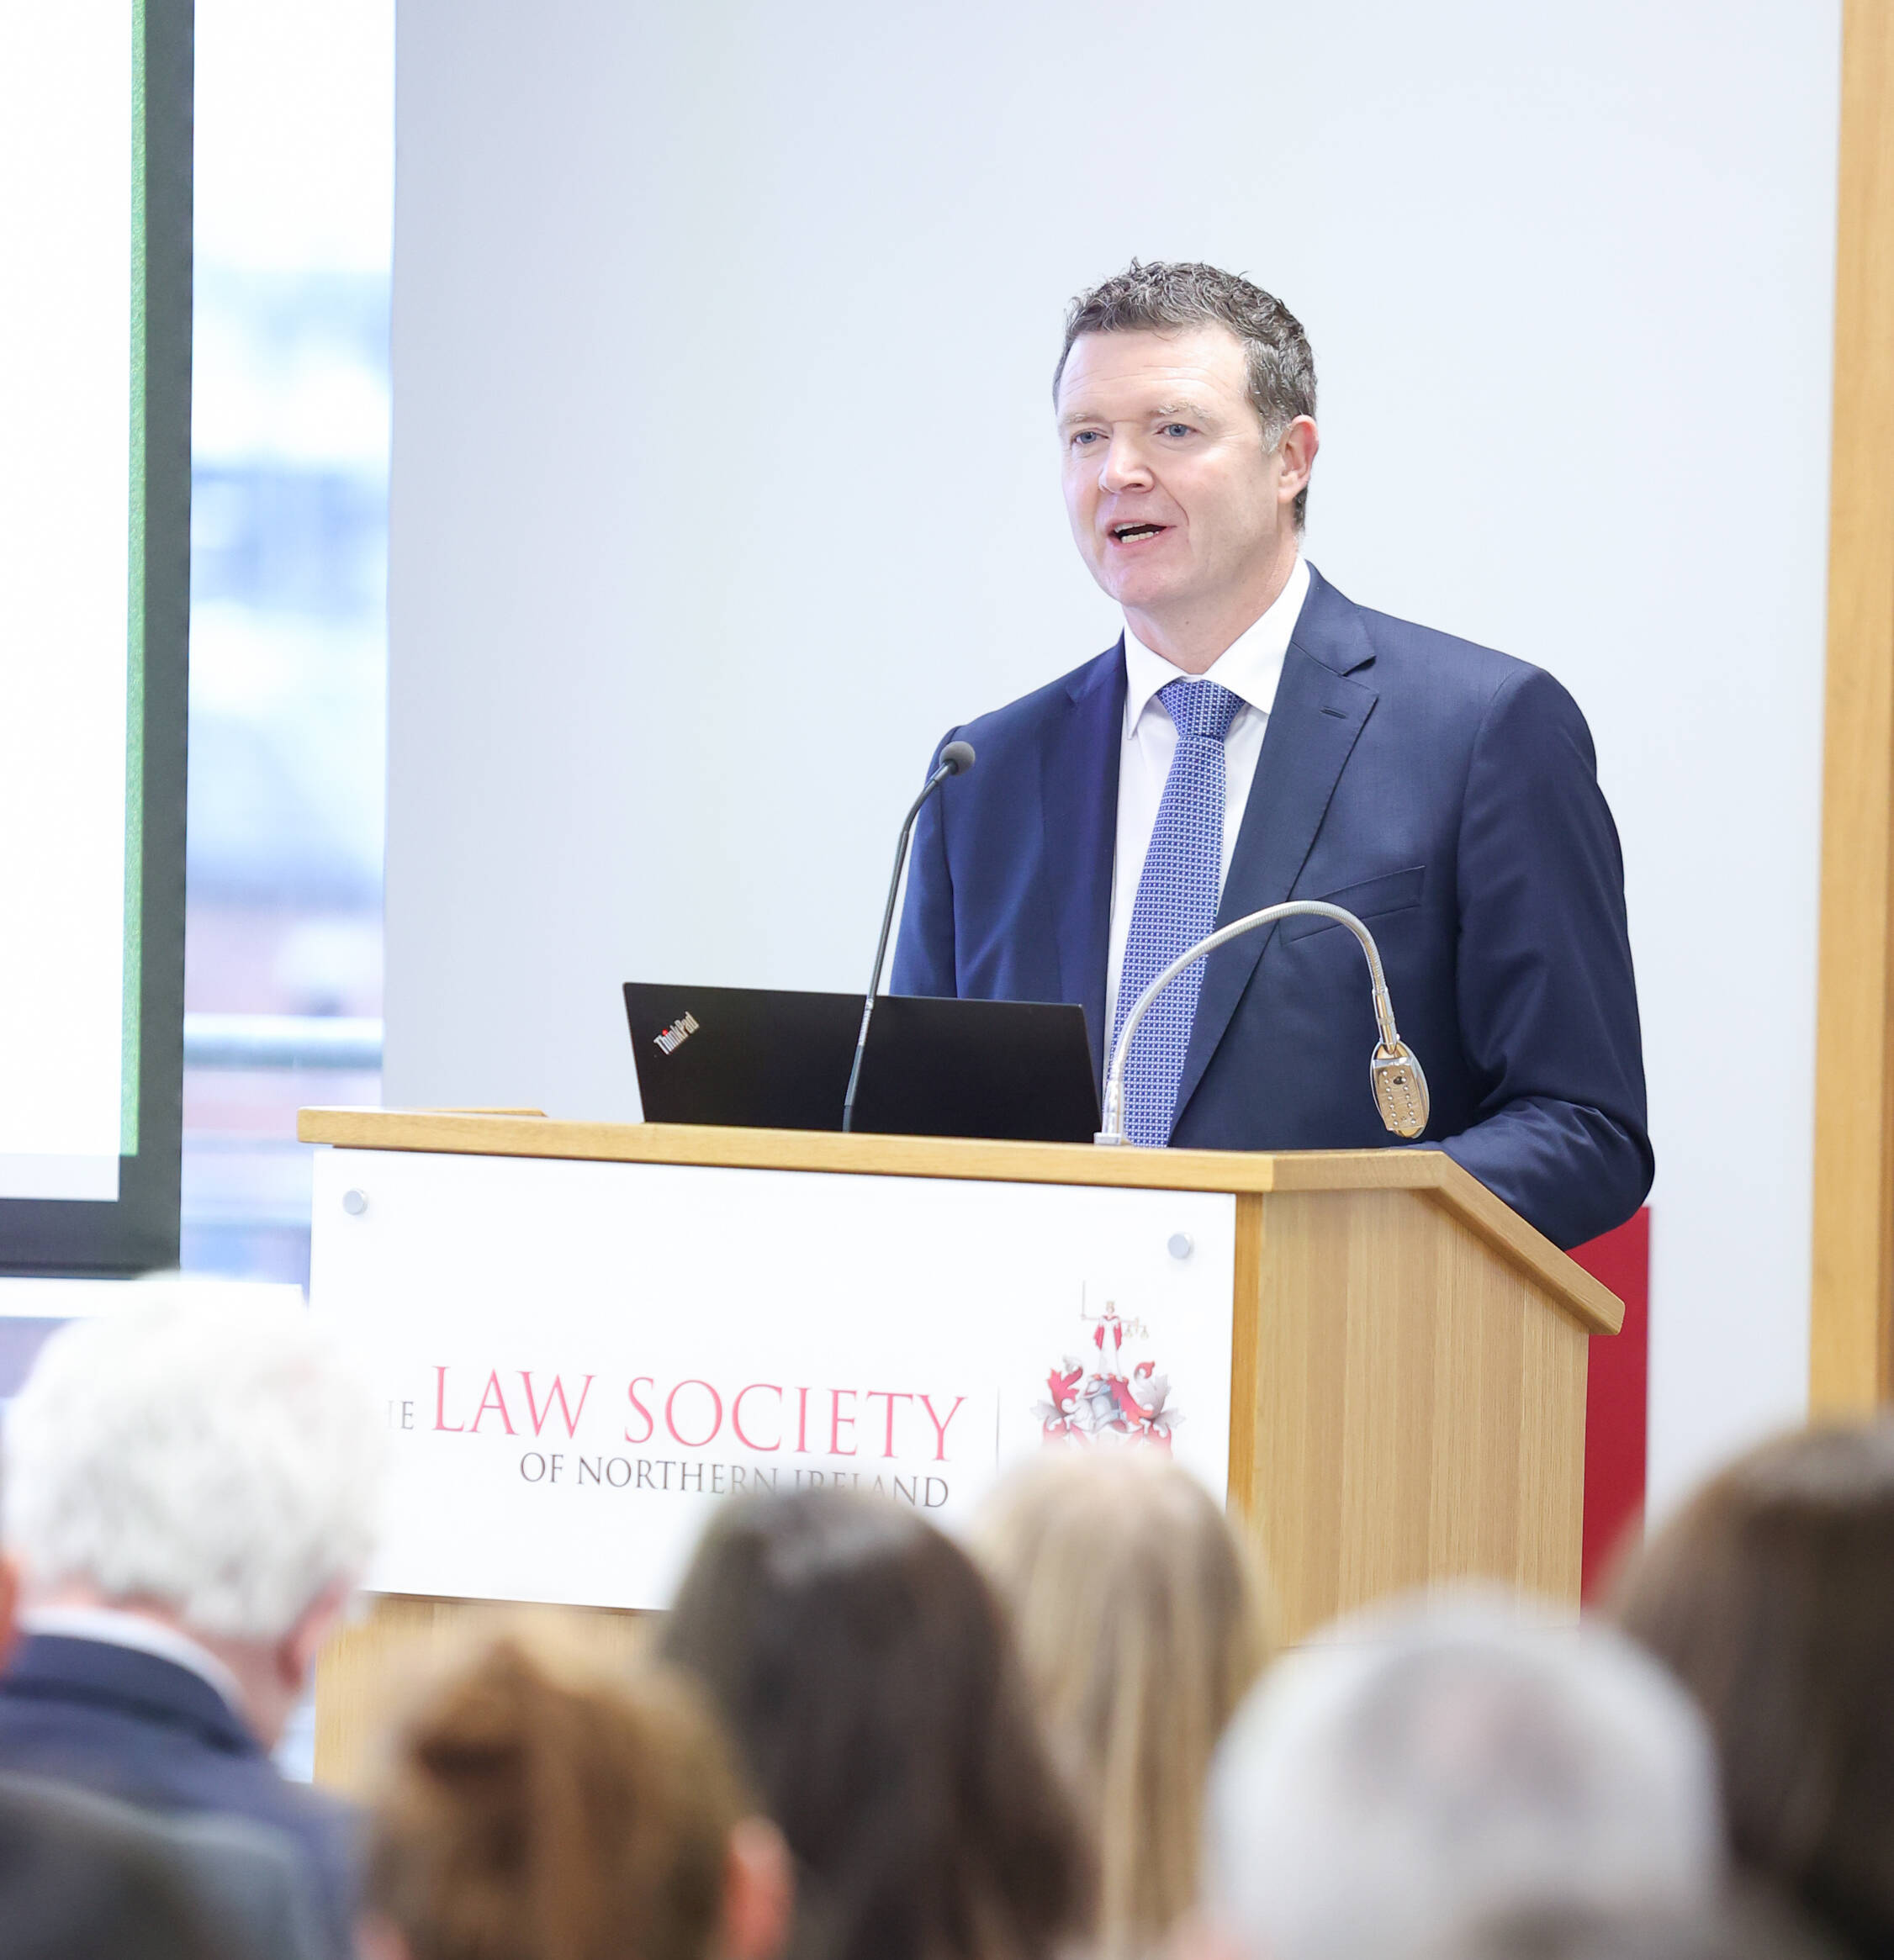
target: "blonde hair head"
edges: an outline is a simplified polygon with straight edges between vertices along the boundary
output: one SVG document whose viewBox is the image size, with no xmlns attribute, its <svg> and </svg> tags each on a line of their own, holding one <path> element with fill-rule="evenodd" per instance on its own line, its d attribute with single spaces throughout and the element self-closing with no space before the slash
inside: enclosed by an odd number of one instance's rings
<svg viewBox="0 0 1894 1960">
<path fill-rule="evenodd" d="M 1170 1931 L 1196 1895 L 1204 1787 L 1212 1756 L 1226 1723 L 1269 1656 L 1263 1582 L 1246 1544 L 1203 1486 L 1167 1457 L 1149 1449 L 1085 1450 L 1050 1449 L 1004 1482 L 983 1509 L 976 1545 L 1011 1609 L 1029 1681 L 1052 1746 L 1091 1832 L 1098 1866 L 1098 1942 L 1108 1960 L 1150 1952 Z"/>
</svg>

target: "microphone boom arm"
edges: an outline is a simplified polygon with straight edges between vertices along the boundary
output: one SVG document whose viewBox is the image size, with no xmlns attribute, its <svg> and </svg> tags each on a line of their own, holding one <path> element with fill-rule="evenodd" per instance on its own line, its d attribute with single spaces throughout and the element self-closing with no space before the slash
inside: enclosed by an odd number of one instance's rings
<svg viewBox="0 0 1894 1960">
<path fill-rule="evenodd" d="M 1216 930 L 1175 959 L 1144 989 L 1128 1015 L 1112 1054 L 1106 1077 L 1101 1128 L 1093 1139 L 1098 1145 L 1118 1146 L 1128 1144 L 1124 1112 L 1124 1077 L 1131 1041 L 1143 1017 L 1163 989 L 1193 964 L 1230 941 L 1288 917 L 1320 917 L 1347 927 L 1360 944 L 1368 964 L 1380 1039 L 1370 1060 L 1371 1089 L 1383 1124 L 1394 1134 L 1410 1139 L 1419 1137 L 1426 1128 L 1431 1103 L 1421 1065 L 1399 1037 L 1378 947 L 1363 922 L 1345 909 L 1322 901 L 1289 901 L 1260 910 Z"/>
<path fill-rule="evenodd" d="M 912 830 L 926 800 L 944 781 L 971 768 L 976 756 L 970 744 L 956 740 L 943 748 L 939 763 L 912 805 L 902 827 L 872 969 L 843 1107 L 842 1131 L 851 1133 L 860 1075 L 877 996 L 903 867 Z"/>
</svg>

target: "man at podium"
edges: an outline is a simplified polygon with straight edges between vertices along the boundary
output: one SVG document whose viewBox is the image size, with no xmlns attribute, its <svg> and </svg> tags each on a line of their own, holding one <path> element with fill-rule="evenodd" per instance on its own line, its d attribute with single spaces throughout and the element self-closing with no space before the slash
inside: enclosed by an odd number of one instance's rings
<svg viewBox="0 0 1894 1960">
<path fill-rule="evenodd" d="M 1299 545 L 1317 441 L 1314 362 L 1303 327 L 1279 301 L 1245 279 L 1204 264 L 1135 264 L 1074 301 L 1053 386 L 1067 510 L 1081 557 L 1125 618 L 1120 641 L 1058 681 L 946 734 L 973 743 L 979 766 L 946 782 L 920 814 L 892 979 L 897 992 L 1082 1003 L 1100 1072 L 1137 996 L 1172 960 L 1217 926 L 1291 897 L 1326 900 L 1361 917 L 1378 943 L 1401 1030 L 1426 1070 L 1433 1102 L 1426 1136 L 1560 1246 L 1581 1243 L 1634 1212 L 1653 1175 L 1621 854 L 1582 714 L 1550 674 L 1507 656 L 1355 605 L 1303 558 Z M 1388 1144 L 1368 1081 L 1376 1030 L 1360 948 L 1343 927 L 1304 917 L 1236 939 L 1176 980 L 1140 1027 L 1128 1075 L 1128 1129 L 1134 1143 L 1246 1149 L 1346 1148 Z"/>
</svg>

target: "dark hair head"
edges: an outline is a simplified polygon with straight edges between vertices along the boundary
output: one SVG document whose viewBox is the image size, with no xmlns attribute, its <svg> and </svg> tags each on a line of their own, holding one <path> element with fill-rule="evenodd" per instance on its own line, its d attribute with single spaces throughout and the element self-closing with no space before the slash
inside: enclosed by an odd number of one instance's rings
<svg viewBox="0 0 1894 1960">
<path fill-rule="evenodd" d="M 744 1809 L 727 1746 L 690 1683 L 657 1675 L 627 1683 L 589 1679 L 510 1636 L 494 1643 L 427 1701 L 400 1739 L 373 1818 L 366 1888 L 368 1905 L 399 1929 L 414 1960 L 606 1960 L 633 1952 L 642 1960 L 711 1960 L 721 1926 L 728 1841 Z"/>
<path fill-rule="evenodd" d="M 1262 424 L 1266 446 L 1272 450 L 1292 420 L 1316 414 L 1316 382 L 1313 354 L 1303 326 L 1279 299 L 1242 277 L 1201 262 L 1140 262 L 1134 259 L 1129 267 L 1072 299 L 1066 317 L 1064 342 L 1052 382 L 1055 404 L 1071 350 L 1080 335 L 1130 331 L 1175 332 L 1209 325 L 1223 326 L 1237 338 L 1245 355 L 1250 399 Z M 1307 485 L 1294 500 L 1294 518 L 1299 528 L 1306 522 Z"/>
<path fill-rule="evenodd" d="M 1617 1587 L 1616 1614 L 1627 1630 L 1671 1667 L 1706 1709 L 1719 1748 L 1727 1825 L 1737 1862 L 1784 1886 L 1811 1915 L 1860 1951 L 1894 1947 L 1894 1424 L 1880 1423 L 1801 1433 L 1755 1449 L 1717 1477 L 1629 1563 Z"/>
<path fill-rule="evenodd" d="M 992 1593 L 964 1552 L 911 1513 L 850 1492 L 827 1490 L 736 1499 L 718 1515 L 700 1547 L 664 1629 L 664 1653 L 703 1679 L 724 1714 L 767 1809 L 785 1834 L 798 1864 L 796 1960 L 1040 1960 L 1082 1926 L 1087 1890 L 1077 1831 L 1034 1725 L 1008 1631 Z"/>
</svg>

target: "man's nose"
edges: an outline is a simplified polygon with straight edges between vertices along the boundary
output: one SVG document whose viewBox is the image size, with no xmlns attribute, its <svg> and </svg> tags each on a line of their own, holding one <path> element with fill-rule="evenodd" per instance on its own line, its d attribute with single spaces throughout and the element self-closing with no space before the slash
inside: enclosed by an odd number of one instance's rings
<svg viewBox="0 0 1894 1960">
<path fill-rule="evenodd" d="M 1153 479 L 1140 445 L 1134 438 L 1115 435 L 1108 444 L 1101 467 L 1099 480 L 1101 489 L 1109 494 L 1149 486 Z"/>
</svg>

